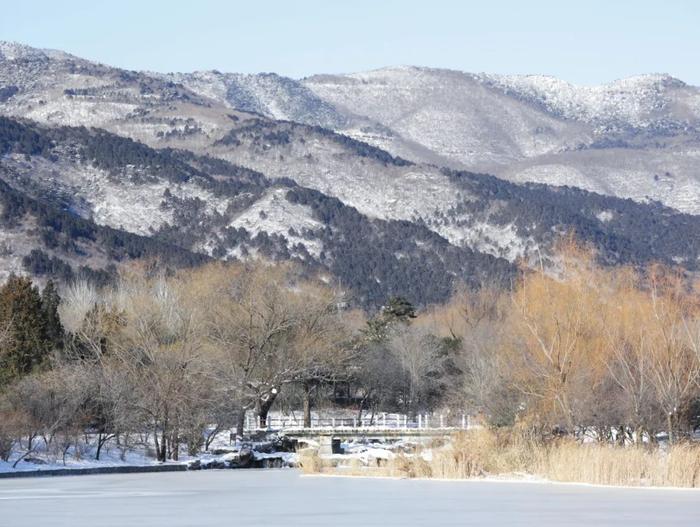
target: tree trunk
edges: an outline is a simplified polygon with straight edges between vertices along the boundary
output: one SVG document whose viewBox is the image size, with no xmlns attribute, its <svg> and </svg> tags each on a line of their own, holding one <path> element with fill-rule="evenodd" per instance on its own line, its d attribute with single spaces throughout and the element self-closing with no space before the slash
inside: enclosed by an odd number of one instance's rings
<svg viewBox="0 0 700 527">
<path fill-rule="evenodd" d="M 236 426 L 236 435 L 238 438 L 242 438 L 244 434 L 245 429 L 246 407 L 242 406 L 239 410 L 237 417 Z"/>
<path fill-rule="evenodd" d="M 171 453 L 171 458 L 175 461 L 179 461 L 179 444 L 180 440 L 178 427 L 176 426 L 173 432 L 172 440 Z"/>
<path fill-rule="evenodd" d="M 12 466 L 12 468 L 16 468 L 16 467 L 19 462 L 30 454 L 33 453 L 33 450 L 29 450 L 23 454 L 16 460 Z"/>
<path fill-rule="evenodd" d="M 95 459 L 98 460 L 100 459 L 100 455 L 103 447 L 106 442 L 112 437 L 108 434 L 104 434 L 100 432 L 98 435 L 97 447 Z"/>
<path fill-rule="evenodd" d="M 167 458 L 167 441 L 166 428 L 164 425 L 161 435 L 161 441 L 160 450 L 156 459 L 161 462 L 165 462 Z"/>
<path fill-rule="evenodd" d="M 274 388 L 262 395 L 259 400 L 259 410 L 260 428 L 267 428 L 267 419 L 269 411 L 273 404 L 279 392 L 278 390 Z"/>
<path fill-rule="evenodd" d="M 156 426 L 153 433 L 154 437 L 154 444 L 156 453 L 156 457 L 159 461 L 160 451 L 160 444 L 158 436 L 158 432 L 157 425 Z"/>
<path fill-rule="evenodd" d="M 213 430 L 207 434 L 205 441 L 205 451 L 209 451 L 209 448 L 211 444 L 216 437 L 221 431 L 221 427 L 218 423 Z"/>
<path fill-rule="evenodd" d="M 66 464 L 66 457 L 71 445 L 70 441 L 69 443 L 64 446 L 62 454 L 62 463 L 64 467 Z"/>
<path fill-rule="evenodd" d="M 365 396 L 361 399 L 358 413 L 357 420 L 360 427 L 362 426 L 362 416 L 368 400 L 369 400 L 371 396 L 371 392 L 369 392 L 365 394 Z"/>
<path fill-rule="evenodd" d="M 303 424 L 304 428 L 311 428 L 311 383 L 308 381 L 303 381 Z"/>
</svg>

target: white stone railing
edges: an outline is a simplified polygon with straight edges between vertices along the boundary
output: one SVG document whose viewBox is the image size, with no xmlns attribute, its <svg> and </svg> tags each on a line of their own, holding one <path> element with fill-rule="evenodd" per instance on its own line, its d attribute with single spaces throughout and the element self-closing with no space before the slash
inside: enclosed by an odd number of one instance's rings
<svg viewBox="0 0 700 527">
<path fill-rule="evenodd" d="M 373 416 L 368 415 L 360 417 L 312 415 L 311 428 L 336 429 L 404 429 L 408 430 L 421 429 L 469 429 L 474 427 L 471 417 L 467 414 L 456 415 L 434 414 L 420 414 L 410 419 L 406 414 L 392 413 L 377 413 Z M 276 430 L 289 430 L 305 428 L 301 414 L 286 415 L 279 413 L 268 415 L 266 426 L 262 427 L 259 418 L 251 413 L 247 413 L 245 427 L 248 431 L 265 429 Z"/>
</svg>

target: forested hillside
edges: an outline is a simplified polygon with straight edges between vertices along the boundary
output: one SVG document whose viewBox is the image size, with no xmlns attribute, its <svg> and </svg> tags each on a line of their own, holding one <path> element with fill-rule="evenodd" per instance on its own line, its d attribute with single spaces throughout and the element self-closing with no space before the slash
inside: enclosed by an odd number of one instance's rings
<svg viewBox="0 0 700 527">
<path fill-rule="evenodd" d="M 69 280 L 77 275 L 92 275 L 103 283 L 121 261 L 139 258 L 156 258 L 177 266 L 196 264 L 208 258 L 237 259 L 257 256 L 300 263 L 310 273 L 328 274 L 350 291 L 353 303 L 375 309 L 392 296 L 404 295 L 420 305 L 444 301 L 458 284 L 510 283 L 516 272 L 516 257 L 548 259 L 549 251 L 560 237 L 571 235 L 598 248 L 601 261 L 611 264 L 658 262 L 681 264 L 689 270 L 695 269 L 700 248 L 700 218 L 679 213 L 655 203 L 643 204 L 574 189 L 532 184 L 517 185 L 486 175 L 445 170 L 436 174 L 459 193 L 433 215 L 383 214 L 379 217 L 345 203 L 331 185 L 329 194 L 298 184 L 306 178 L 277 171 L 274 178 L 221 158 L 173 148 L 155 149 L 137 141 L 97 129 L 78 127 L 45 127 L 31 122 L 0 117 L 0 135 L 5 256 L 10 269 Z M 412 165 L 374 148 L 317 128 L 253 120 L 227 134 L 219 143 L 235 159 L 236 150 L 256 143 L 266 167 L 279 147 L 302 149 L 311 137 L 342 148 L 344 158 L 366 160 L 371 166 L 411 169 Z"/>
</svg>

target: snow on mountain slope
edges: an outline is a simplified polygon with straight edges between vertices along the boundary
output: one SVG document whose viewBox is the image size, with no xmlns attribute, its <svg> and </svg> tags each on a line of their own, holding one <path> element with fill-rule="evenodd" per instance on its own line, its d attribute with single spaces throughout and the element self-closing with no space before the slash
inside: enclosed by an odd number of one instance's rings
<svg viewBox="0 0 700 527">
<path fill-rule="evenodd" d="M 160 180 L 149 182 L 135 182 L 123 177 L 118 180 L 104 170 L 89 165 L 72 162 L 65 159 L 50 161 L 41 157 L 34 157 L 28 161 L 23 156 L 13 155 L 4 158 L 2 165 L 12 169 L 16 179 L 8 179 L 8 182 L 15 182 L 21 187 L 22 178 L 33 181 L 44 192 L 55 194 L 57 198 L 64 197 L 74 211 L 81 216 L 92 220 L 99 225 L 104 225 L 141 235 L 150 235 L 165 225 L 173 222 L 173 210 L 162 206 L 166 189 L 173 196 L 181 200 L 199 199 L 206 204 L 203 214 L 224 214 L 228 205 L 227 201 L 202 188 L 194 182 L 176 183 Z"/>
<path fill-rule="evenodd" d="M 667 75 L 657 74 L 641 75 L 615 81 L 608 84 L 596 86 L 578 86 L 553 77 L 538 75 L 493 75 L 483 74 L 477 77 L 487 85 L 501 89 L 506 93 L 529 99 L 540 104 L 550 112 L 569 119 L 599 124 L 604 126 L 613 123 L 635 127 L 647 127 L 656 125 L 670 117 L 675 117 L 679 122 L 688 119 L 689 124 L 700 119 L 697 106 L 700 101 L 700 92 L 679 80 Z"/>
<path fill-rule="evenodd" d="M 75 59 L 77 58 L 63 51 L 50 49 L 42 49 L 36 48 L 16 42 L 4 41 L 0 41 L 0 60 L 15 61 L 43 61 L 47 59 L 60 60 Z"/>
<path fill-rule="evenodd" d="M 700 145 L 694 148 L 646 150 L 621 148 L 584 150 L 559 153 L 514 163 L 500 171 L 498 175 L 512 181 L 521 183 L 534 181 L 555 185 L 565 184 L 604 194 L 631 198 L 639 202 L 658 201 L 686 213 L 700 214 Z"/>
<path fill-rule="evenodd" d="M 319 240 L 304 234 L 309 231 L 315 231 L 323 228 L 323 224 L 313 218 L 313 214 L 309 207 L 289 202 L 285 197 L 289 189 L 279 188 L 273 188 L 265 194 L 231 222 L 230 227 L 243 228 L 254 234 L 262 232 L 284 236 L 292 246 L 299 244 L 303 245 L 309 253 L 318 258 L 323 248 L 322 244 Z"/>
<path fill-rule="evenodd" d="M 0 157 L 3 181 L 22 192 L 57 203 L 74 214 L 101 225 L 144 236 L 169 235 L 174 228 L 173 241 L 189 250 L 211 254 L 216 251 L 220 256 L 240 254 L 241 247 L 260 233 L 283 236 L 290 245 L 292 255 L 301 251 L 317 256 L 323 248 L 319 240 L 305 235 L 308 230 L 317 230 L 322 224 L 312 219 L 312 212 L 306 207 L 289 203 L 284 197 L 288 187 L 276 188 L 263 181 L 249 189 L 226 185 L 226 175 L 220 183 L 201 177 L 186 177 L 174 172 L 179 169 L 177 164 L 171 165 L 169 173 L 174 177 L 164 177 L 157 171 L 158 165 L 138 166 L 126 163 L 124 146 L 112 146 L 106 142 L 100 146 L 102 154 L 121 149 L 122 156 L 109 171 L 78 153 L 84 146 L 54 133 L 54 146 L 51 155 L 30 155 L 13 153 Z M 240 229 L 239 237 L 227 242 L 228 228 Z M 91 134 L 80 134 L 73 141 L 86 141 Z M 224 251 L 230 245 L 235 245 L 238 251 Z M 188 165 L 183 163 L 181 170 L 188 170 Z"/>
<path fill-rule="evenodd" d="M 164 156 L 141 167 L 124 162 L 113 171 L 58 153 L 58 161 L 11 154 L 4 162 L 20 178 L 26 179 L 85 218 L 134 233 L 156 236 L 191 250 L 219 257 L 240 256 L 247 250 L 322 260 L 328 243 L 336 244 L 349 225 L 329 235 L 317 232 L 329 223 L 325 208 L 336 197 L 344 207 L 354 207 L 380 238 L 400 222 L 408 237 L 437 233 L 455 248 L 470 249 L 512 261 L 544 251 L 556 234 L 575 229 L 595 240 L 605 239 L 613 253 L 631 245 L 626 237 L 639 235 L 614 219 L 627 215 L 627 204 L 599 204 L 600 198 L 574 193 L 569 198 L 583 200 L 559 208 L 557 190 L 520 188 L 492 178 L 464 177 L 472 182 L 463 184 L 439 166 L 475 167 L 521 183 L 532 181 L 574 186 L 642 201 L 658 200 L 688 212 L 700 212 L 700 187 L 696 165 L 698 150 L 692 123 L 696 89 L 664 77 L 645 77 L 598 90 L 580 92 L 577 87 L 548 78 L 509 78 L 414 67 L 394 68 L 348 75 L 325 75 L 297 81 L 272 74 L 246 75 L 205 72 L 166 75 L 124 71 L 60 53 L 4 44 L 0 49 L 0 113 L 34 119 L 52 126 L 66 124 L 100 127 L 157 148 L 177 148 L 215 159 L 190 159 L 206 176 L 191 178 L 191 167 L 172 177 L 160 170 L 160 163 L 181 162 L 181 153 L 166 150 Z M 251 192 L 216 187 L 247 166 L 270 179 Z M 286 200 L 294 184 L 323 193 L 321 213 L 308 204 Z M 679 249 L 675 241 L 668 245 L 678 257 L 691 262 L 694 253 Z M 368 144 L 378 145 L 417 163 L 398 159 Z M 109 139 L 102 154 L 109 165 L 113 147 Z M 127 145 L 132 154 L 150 159 L 137 145 Z M 646 257 L 645 248 L 634 246 L 633 257 Z M 219 170 L 218 159 L 236 164 Z M 633 209 L 636 224 L 642 209 Z M 648 214 L 667 214 L 652 207 Z"/>
<path fill-rule="evenodd" d="M 29 254 L 40 242 L 39 236 L 36 232 L 36 225 L 32 222 L 23 221 L 18 225 L 11 228 L 6 228 L 0 229 L 0 280 L 4 283 L 11 274 L 21 274 L 23 270 L 23 258 Z"/>
<path fill-rule="evenodd" d="M 435 167 L 401 162 L 389 162 L 381 156 L 384 152 L 378 152 L 379 158 L 359 154 L 352 149 L 357 145 L 322 129 L 291 123 L 273 123 L 260 120 L 255 124 L 233 129 L 228 136 L 209 150 L 210 154 L 253 169 L 274 179 L 285 178 L 293 179 L 299 185 L 318 190 L 329 196 L 335 197 L 371 218 L 414 221 L 421 219 L 428 220 L 470 198 L 469 194 L 457 186 Z M 445 228 L 441 224 L 435 230 L 457 246 L 475 238 L 474 233 Z"/>
<path fill-rule="evenodd" d="M 446 70 L 402 67 L 345 75 L 322 75 L 304 79 L 305 85 L 324 100 L 380 123 L 400 137 L 409 139 L 424 146 L 453 165 L 490 173 L 519 182 L 529 181 L 580 187 L 621 197 L 656 200 L 685 212 L 700 213 L 700 177 L 693 161 L 700 146 L 700 90 L 666 75 L 643 75 L 593 87 L 578 86 L 547 76 L 522 76 L 476 75 Z M 397 143 L 368 135 L 363 139 L 395 153 Z M 673 174 L 673 184 L 660 184 L 659 179 L 667 172 Z"/>
<path fill-rule="evenodd" d="M 319 75 L 299 82 L 272 74 L 240 75 L 209 72 L 175 77 L 197 93 L 222 100 L 236 107 L 272 117 L 325 126 L 408 159 L 494 173 L 509 180 L 575 186 L 608 194 L 640 200 L 653 199 L 686 212 L 700 213 L 698 175 L 691 160 L 700 144 L 700 136 L 697 132 L 700 112 L 700 91 L 666 75 L 642 75 L 595 87 L 577 86 L 549 76 L 522 76 L 476 75 L 437 69 L 401 67 L 347 75 Z M 669 171 L 675 178 L 659 185 L 659 178 Z"/>
<path fill-rule="evenodd" d="M 257 117 L 250 113 L 327 128 L 413 161 L 489 173 L 518 182 L 529 181 L 561 185 L 573 185 L 621 197 L 656 200 L 682 211 L 700 214 L 698 172 L 692 160 L 700 147 L 700 90 L 666 75 L 642 75 L 595 87 L 577 86 L 551 77 L 472 74 L 431 68 L 401 67 L 344 75 L 319 75 L 298 81 L 274 74 L 245 75 L 212 71 L 168 75 L 125 71 L 87 61 L 58 51 L 42 50 L 4 42 L 0 46 L 0 113 L 34 119 L 41 122 L 102 127 L 158 147 L 184 148 L 204 153 L 233 127 Z M 329 177 L 326 169 L 320 166 L 296 177 L 325 181 Z M 356 196 L 351 203 L 357 204 L 378 198 Z M 253 161 L 256 166 L 268 161 Z"/>
<path fill-rule="evenodd" d="M 335 129 L 346 127 L 349 117 L 340 113 L 331 105 L 320 99 L 301 83 L 295 80 L 272 73 L 263 73 L 255 75 L 229 73 L 225 74 L 215 71 L 186 74 L 173 74 L 166 77 L 189 88 L 193 91 L 207 97 L 224 102 L 234 108 L 263 115 L 278 120 L 288 120 Z"/>
<path fill-rule="evenodd" d="M 264 116 L 272 119 L 293 121 L 314 126 L 319 126 L 336 131 L 387 150 L 401 157 L 424 161 L 440 165 L 447 164 L 449 160 L 419 143 L 400 136 L 393 130 L 365 116 L 355 114 L 346 108 L 341 109 L 319 97 L 300 81 L 272 73 L 250 74 L 222 73 L 217 71 L 205 71 L 201 72 L 168 74 L 161 77 L 181 84 L 199 95 L 221 102 L 231 108 Z"/>
<path fill-rule="evenodd" d="M 218 101 L 201 96 L 169 80 L 148 74 L 115 68 L 92 62 L 58 51 L 37 49 L 13 43 L 0 43 L 0 114 L 28 118 L 47 124 L 105 128 L 150 143 L 167 141 L 172 146 L 178 143 L 207 143 L 217 138 L 229 125 L 232 118 L 245 118 Z"/>
<path fill-rule="evenodd" d="M 341 108 L 350 109 L 385 126 L 404 138 L 418 143 L 456 163 L 475 168 L 496 164 L 509 163 L 513 160 L 559 150 L 582 141 L 586 136 L 586 129 L 574 127 L 497 91 L 488 88 L 473 75 L 454 71 L 409 67 L 401 67 L 340 76 L 324 75 L 304 79 L 305 85 L 320 97 Z"/>
</svg>

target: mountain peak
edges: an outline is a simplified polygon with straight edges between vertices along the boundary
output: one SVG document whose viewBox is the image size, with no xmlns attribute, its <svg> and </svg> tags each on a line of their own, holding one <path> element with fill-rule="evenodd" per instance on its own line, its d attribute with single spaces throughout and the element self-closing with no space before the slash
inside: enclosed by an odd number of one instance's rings
<svg viewBox="0 0 700 527">
<path fill-rule="evenodd" d="M 50 59 L 61 60 L 65 60 L 69 58 L 78 58 L 60 50 L 39 48 L 14 41 L 0 41 L 0 60 L 14 61 L 17 60 L 45 60 Z"/>
<path fill-rule="evenodd" d="M 14 60 L 32 57 L 47 56 L 41 50 L 13 41 L 0 41 L 0 58 L 4 60 Z"/>
<path fill-rule="evenodd" d="M 553 113 L 568 119 L 594 123 L 622 122 L 635 126 L 647 126 L 654 113 L 667 105 L 669 97 L 668 90 L 687 86 L 684 82 L 669 75 L 656 73 L 637 75 L 594 86 L 577 85 L 552 76 L 540 75 L 513 75 L 479 74 L 476 78 L 485 85 L 521 99 L 533 102 Z"/>
</svg>

